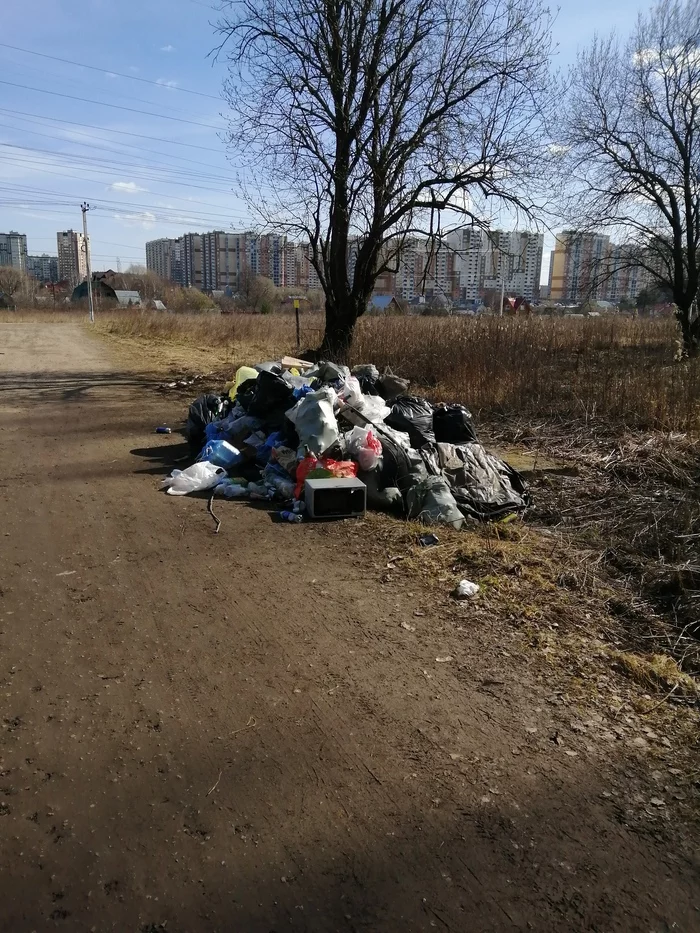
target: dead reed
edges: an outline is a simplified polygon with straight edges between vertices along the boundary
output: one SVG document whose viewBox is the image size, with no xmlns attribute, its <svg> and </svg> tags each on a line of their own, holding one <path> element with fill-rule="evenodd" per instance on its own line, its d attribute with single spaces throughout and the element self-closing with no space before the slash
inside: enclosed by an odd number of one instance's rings
<svg viewBox="0 0 700 933">
<path fill-rule="evenodd" d="M 674 321 L 620 317 L 590 318 L 556 318 L 372 316 L 360 320 L 350 362 L 373 362 L 380 368 L 387 366 L 411 380 L 416 389 L 436 399 L 460 400 L 482 418 L 500 415 L 574 419 L 585 424 L 605 418 L 627 427 L 696 432 L 700 429 L 700 361 L 675 362 L 676 332 Z M 294 317 L 290 314 L 262 315 L 238 314 L 160 314 L 149 312 L 112 313 L 103 324 L 111 334 L 207 348 L 242 362 L 253 350 L 271 357 L 296 350 Z M 302 314 L 302 347 L 319 343 L 323 327 L 322 315 Z"/>
</svg>

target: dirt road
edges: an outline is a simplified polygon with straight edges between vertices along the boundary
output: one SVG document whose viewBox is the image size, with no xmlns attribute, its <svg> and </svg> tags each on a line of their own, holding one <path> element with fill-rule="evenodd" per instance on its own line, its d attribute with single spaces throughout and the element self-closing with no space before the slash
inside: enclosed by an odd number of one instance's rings
<svg viewBox="0 0 700 933">
<path fill-rule="evenodd" d="M 118 368 L 102 345 L 76 325 L 0 325 L 0 669 L 2 730 L 0 734 L 0 929 L 9 933 L 46 929 L 140 931 L 450 931 L 700 930 L 698 862 L 668 845 L 667 830 L 631 818 L 624 777 L 638 773 L 627 746 L 612 764 L 572 733 L 563 749 L 549 740 L 558 712 L 545 679 L 532 676 L 512 658 L 505 627 L 479 632 L 446 623 L 423 591 L 381 585 L 367 526 L 280 526 L 244 503 L 222 503 L 223 531 L 215 537 L 201 499 L 173 499 L 158 492 L 158 480 L 182 451 L 177 437 L 154 436 L 154 425 L 181 417 L 182 402 L 157 395 L 147 377 Z"/>
</svg>

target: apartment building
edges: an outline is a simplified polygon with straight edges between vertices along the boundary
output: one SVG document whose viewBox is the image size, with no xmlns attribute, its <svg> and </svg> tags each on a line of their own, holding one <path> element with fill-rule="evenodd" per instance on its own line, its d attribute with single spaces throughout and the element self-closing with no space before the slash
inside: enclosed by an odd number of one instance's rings
<svg viewBox="0 0 700 933">
<path fill-rule="evenodd" d="M 483 259 L 480 287 L 482 296 L 485 291 L 504 289 L 507 295 L 518 296 L 530 300 L 538 298 L 542 263 L 544 235 L 527 231 L 492 231 L 483 233 L 482 247 Z"/>
<path fill-rule="evenodd" d="M 20 271 L 26 271 L 27 245 L 27 239 L 25 234 L 21 234 L 15 231 L 11 231 L 8 233 L 0 233 L 0 266 L 10 266 Z"/>
<path fill-rule="evenodd" d="M 624 299 L 633 301 L 650 282 L 650 275 L 643 269 L 635 264 L 629 248 L 611 243 L 609 236 L 600 233 L 567 230 L 557 235 L 550 263 L 550 298 L 554 301 L 569 301 L 574 302 L 599 299 L 616 302 Z"/>
<path fill-rule="evenodd" d="M 177 283 L 182 283 L 182 238 L 163 238 L 146 243 L 146 263 L 148 270 L 154 272 L 163 279 Z"/>
<path fill-rule="evenodd" d="M 386 249 L 398 251 L 398 256 L 393 265 L 395 273 L 384 273 L 377 281 L 375 292 L 390 294 L 409 302 L 421 296 L 427 299 L 446 302 L 479 300 L 487 290 L 505 288 L 506 294 L 522 296 L 530 300 L 538 297 L 544 235 L 525 231 L 487 231 L 476 228 L 462 228 L 452 232 L 439 241 L 416 237 L 406 239 L 400 247 L 390 240 Z"/>
<path fill-rule="evenodd" d="M 86 279 L 89 245 L 89 237 L 87 241 L 83 234 L 71 230 L 57 232 L 57 247 L 58 279 L 67 281 L 74 286 Z"/>
<path fill-rule="evenodd" d="M 58 268 L 58 257 L 45 254 L 40 255 L 28 255 L 26 258 L 26 273 L 41 283 L 53 283 L 59 281 Z"/>
<path fill-rule="evenodd" d="M 165 279 L 189 287 L 196 287 L 207 291 L 230 288 L 235 292 L 243 290 L 247 276 L 261 275 L 270 278 L 277 287 L 297 284 L 298 268 L 297 245 L 287 241 L 285 236 L 269 234 L 260 236 L 250 231 L 239 232 L 212 231 L 205 233 L 190 233 L 176 239 L 164 239 L 149 241 L 146 245 L 146 267 Z"/>
</svg>

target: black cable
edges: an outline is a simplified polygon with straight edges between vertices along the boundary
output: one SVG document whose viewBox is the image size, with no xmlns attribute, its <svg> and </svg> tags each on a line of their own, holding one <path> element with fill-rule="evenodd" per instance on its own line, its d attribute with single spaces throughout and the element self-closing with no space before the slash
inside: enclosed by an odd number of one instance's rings
<svg viewBox="0 0 700 933">
<path fill-rule="evenodd" d="M 82 97 L 25 85 L 7 81 L 0 79 L 0 84 L 13 87 L 47 94 L 94 105 L 108 107 L 138 114 L 151 116 L 197 126 L 209 129 L 215 132 L 219 131 L 224 128 L 161 113 L 161 114 L 149 111 L 145 111 L 120 105 L 98 101 Z"/>
<path fill-rule="evenodd" d="M 88 69 L 106 74 L 112 74 L 125 78 L 159 87 L 167 86 L 159 82 L 129 74 L 117 72 L 112 70 L 86 64 L 23 48 L 0 42 L 1 47 L 47 59 Z M 177 86 L 174 89 L 182 92 L 215 100 L 220 102 L 221 98 L 201 92 Z"/>
</svg>

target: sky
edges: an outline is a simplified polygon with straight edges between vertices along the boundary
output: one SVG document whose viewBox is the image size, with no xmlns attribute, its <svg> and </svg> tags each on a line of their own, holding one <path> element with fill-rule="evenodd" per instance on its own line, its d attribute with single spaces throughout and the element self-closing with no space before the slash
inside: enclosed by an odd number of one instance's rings
<svg viewBox="0 0 700 933">
<path fill-rule="evenodd" d="M 88 219 L 93 269 L 127 269 L 131 263 L 145 263 L 145 241 L 212 229 L 245 229 L 253 224 L 244 204 L 235 194 L 238 168 L 227 155 L 225 141 L 226 105 L 220 94 L 227 66 L 210 55 L 220 40 L 212 24 L 220 17 L 216 0 L 55 0 L 26 0 L 2 5 L 0 37 L 0 232 L 15 230 L 27 234 L 29 254 L 56 253 L 56 231 L 82 228 L 81 202 L 91 203 Z M 553 31 L 558 48 L 555 64 L 565 69 L 597 32 L 607 33 L 614 28 L 626 34 L 645 4 L 635 0 L 562 0 Z M 552 234 L 546 234 L 543 278 L 546 282 Z"/>
</svg>

